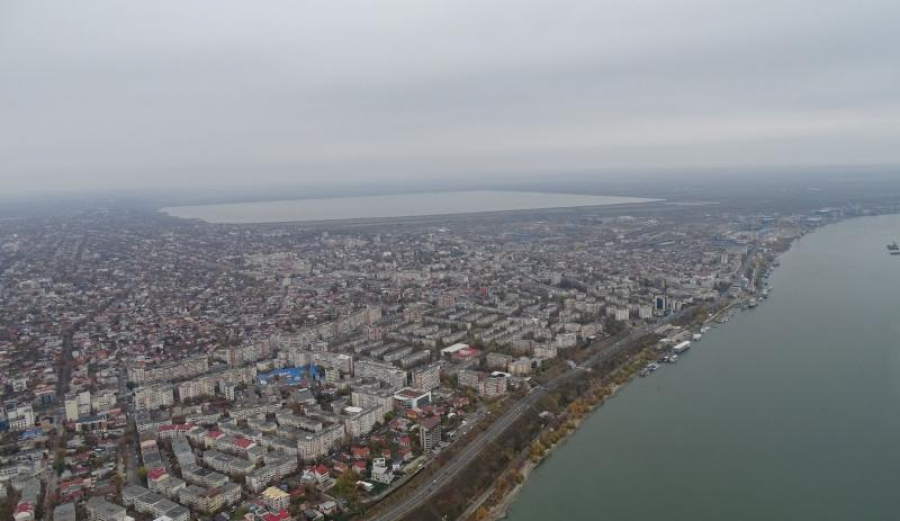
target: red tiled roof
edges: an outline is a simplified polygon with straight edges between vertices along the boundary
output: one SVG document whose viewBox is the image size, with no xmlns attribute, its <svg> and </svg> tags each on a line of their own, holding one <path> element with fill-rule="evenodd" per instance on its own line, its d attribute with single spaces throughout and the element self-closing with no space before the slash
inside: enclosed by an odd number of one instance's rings
<svg viewBox="0 0 900 521">
<path fill-rule="evenodd" d="M 246 449 L 255 444 L 252 440 L 244 438 L 236 438 L 233 443 L 236 446 L 242 449 Z"/>
<path fill-rule="evenodd" d="M 452 358 L 459 359 L 473 358 L 478 356 L 480 354 L 480 350 L 471 347 L 467 347 L 454 352 L 451 355 Z"/>
<path fill-rule="evenodd" d="M 167 474 L 167 470 L 161 467 L 156 467 L 147 472 L 147 476 L 148 480 L 156 480 Z"/>
<path fill-rule="evenodd" d="M 369 457 L 369 447 L 352 447 L 351 452 L 354 457 Z"/>
<path fill-rule="evenodd" d="M 286 510 L 282 509 L 276 514 L 268 513 L 263 516 L 263 521 L 285 521 L 290 518 L 289 514 Z"/>
<path fill-rule="evenodd" d="M 158 428 L 158 432 L 173 431 L 171 430 L 183 431 L 185 432 L 191 429 L 193 425 L 189 423 L 183 424 L 175 424 L 163 425 Z"/>
</svg>

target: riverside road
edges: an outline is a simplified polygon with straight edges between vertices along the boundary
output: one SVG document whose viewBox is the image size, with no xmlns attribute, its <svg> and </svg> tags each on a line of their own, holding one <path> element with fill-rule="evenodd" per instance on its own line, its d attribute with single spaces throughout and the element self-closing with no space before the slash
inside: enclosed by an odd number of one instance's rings
<svg viewBox="0 0 900 521">
<path fill-rule="evenodd" d="M 529 395 L 502 415 L 486 430 L 461 451 L 447 464 L 440 469 L 430 484 L 421 487 L 405 500 L 372 520 L 374 521 L 397 521 L 420 506 L 441 488 L 449 483 L 459 472 L 473 461 L 483 449 L 493 442 L 526 411 L 545 395 L 586 370 L 592 365 L 606 360 L 634 341 L 648 334 L 653 330 L 682 316 L 684 311 L 666 317 L 659 322 L 637 329 L 626 337 L 617 341 L 588 359 L 582 364 L 533 389 Z"/>
</svg>

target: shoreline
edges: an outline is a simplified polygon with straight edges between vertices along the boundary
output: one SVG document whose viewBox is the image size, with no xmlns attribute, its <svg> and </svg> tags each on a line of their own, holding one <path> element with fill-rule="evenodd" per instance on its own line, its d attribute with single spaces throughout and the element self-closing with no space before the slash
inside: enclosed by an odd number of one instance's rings
<svg viewBox="0 0 900 521">
<path fill-rule="evenodd" d="M 450 213 L 432 213 L 417 215 L 409 215 L 374 217 L 343 217 L 319 219 L 244 221 L 218 221 L 173 214 L 166 211 L 175 207 L 157 208 L 156 213 L 167 218 L 199 222 L 207 225 L 222 226 L 290 226 L 320 228 L 325 227 L 334 228 L 376 226 L 380 225 L 444 223 L 448 220 L 461 221 L 474 218 L 498 218 L 515 217 L 538 213 L 554 214 L 581 213 L 586 211 L 619 213 L 627 210 L 647 208 L 667 204 L 664 200 L 647 199 L 639 202 L 627 202 L 592 205 L 562 206 L 513 209 L 485 210 Z"/>
<path fill-rule="evenodd" d="M 522 478 L 512 489 L 503 494 L 497 503 L 485 509 L 485 516 L 479 517 L 477 512 L 496 491 L 496 484 L 483 494 L 475 504 L 471 505 L 459 519 L 466 519 L 478 521 L 499 521 L 507 518 L 509 509 L 533 473 L 559 448 L 566 444 L 579 429 L 586 418 L 597 410 L 609 400 L 615 397 L 625 386 L 635 378 L 640 369 L 631 367 L 637 362 L 642 363 L 645 353 L 654 351 L 656 347 L 648 347 L 631 358 L 625 367 L 629 368 L 627 377 L 624 383 L 599 384 L 591 387 L 593 393 L 600 392 L 604 394 L 603 398 L 591 404 L 589 409 L 571 423 L 571 428 L 566 429 L 565 434 L 553 444 L 546 448 L 544 452 L 536 459 L 527 456 L 504 469 L 504 474 L 514 471 Z"/>
<path fill-rule="evenodd" d="M 499 521 L 507 518 L 509 509 L 520 493 L 531 476 L 552 454 L 558 448 L 566 444 L 579 429 L 586 418 L 602 406 L 606 401 L 615 397 L 626 384 L 614 384 L 605 398 L 596 404 L 581 417 L 574 421 L 574 428 L 570 430 L 559 440 L 553 445 L 547 448 L 536 461 L 530 457 L 525 459 L 524 463 L 518 471 L 522 479 L 516 486 L 503 496 L 499 503 L 487 510 L 487 516 L 479 521 Z M 483 495 L 484 500 L 470 508 L 474 511 L 494 493 L 494 486 Z M 460 518 L 467 519 L 470 514 L 468 511 Z M 627 381 L 631 381 L 634 377 L 633 373 Z"/>
<path fill-rule="evenodd" d="M 456 215 L 472 215 L 498 213 L 611 207 L 663 203 L 662 199 L 645 197 L 523 191 L 515 190 L 469 190 L 458 191 L 410 194 L 401 194 L 300 199 L 286 199 L 258 202 L 173 206 L 160 207 L 157 211 L 170 217 L 185 219 L 198 219 L 209 224 L 299 224 L 350 221 L 364 222 L 416 218 L 438 218 Z M 478 200 L 480 196 L 496 193 L 512 198 L 531 197 L 535 200 L 527 204 L 518 203 L 494 204 L 475 204 L 473 208 L 462 208 L 457 205 L 431 201 L 437 208 L 431 207 L 407 214 L 396 214 L 396 208 L 408 202 L 424 203 L 418 199 L 430 197 L 459 200 L 470 199 Z M 367 212 L 349 212 L 354 213 L 367 213 L 370 215 L 330 215 L 333 205 L 350 205 L 354 208 L 367 203 L 372 206 Z M 268 211 L 268 216 L 241 215 L 242 210 L 254 209 Z M 304 204 L 310 206 L 306 210 L 308 216 L 296 215 L 286 219 L 284 213 L 294 213 Z M 222 212 L 228 213 L 230 209 L 231 217 L 223 219 Z"/>
<path fill-rule="evenodd" d="M 602 393 L 603 397 L 589 404 L 589 408 L 574 421 L 570 420 L 572 428 L 566 430 L 565 434 L 544 450 L 537 459 L 530 457 L 524 452 L 504 470 L 501 476 L 514 472 L 521 478 L 515 486 L 506 491 L 489 506 L 485 505 L 496 492 L 499 479 L 466 510 L 458 519 L 474 521 L 499 521 L 508 518 L 510 508 L 534 472 L 579 429 L 587 416 L 595 412 L 608 400 L 614 397 L 629 383 L 635 378 L 648 352 L 655 352 L 656 348 L 651 346 L 641 350 L 628 359 L 621 367 L 592 385 L 590 394 Z M 728 322 L 719 322 L 721 316 L 731 317 L 738 312 L 748 310 L 747 306 L 751 300 L 756 300 L 756 293 L 735 298 L 723 306 L 713 311 L 703 320 L 695 325 L 706 327 L 716 327 Z M 776 252 L 772 259 L 765 263 L 764 269 L 759 270 L 759 275 L 770 274 L 780 265 L 779 257 L 791 249 L 796 242 L 815 229 L 792 238 L 782 250 Z M 603 383 L 603 379 L 617 380 L 616 375 L 624 370 L 628 371 L 625 380 L 621 383 Z M 546 429 L 542 429 L 536 441 L 541 439 Z M 753 279 L 750 284 L 756 288 L 758 280 Z"/>
</svg>

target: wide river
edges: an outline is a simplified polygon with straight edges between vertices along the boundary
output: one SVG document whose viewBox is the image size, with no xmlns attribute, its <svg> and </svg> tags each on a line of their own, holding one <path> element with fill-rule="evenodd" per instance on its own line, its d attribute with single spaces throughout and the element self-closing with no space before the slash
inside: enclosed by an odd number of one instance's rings
<svg viewBox="0 0 900 521">
<path fill-rule="evenodd" d="M 298 222 L 357 219 L 375 219 L 541 209 L 616 205 L 650 202 L 655 199 L 569 194 L 509 191 L 477 190 L 473 191 L 441 192 L 338 198 L 288 200 L 242 203 L 171 207 L 160 210 L 176 217 L 195 218 L 214 223 L 253 223 Z"/>
<path fill-rule="evenodd" d="M 884 245 L 900 235 L 900 215 L 854 219 L 819 229 L 795 243 L 771 278 L 773 291 L 769 299 L 754 310 L 741 313 L 694 344 L 677 364 L 666 366 L 648 378 L 638 379 L 584 421 L 580 429 L 535 471 L 510 509 L 511 521 L 582 520 L 900 520 L 900 256 L 889 256 Z"/>
</svg>

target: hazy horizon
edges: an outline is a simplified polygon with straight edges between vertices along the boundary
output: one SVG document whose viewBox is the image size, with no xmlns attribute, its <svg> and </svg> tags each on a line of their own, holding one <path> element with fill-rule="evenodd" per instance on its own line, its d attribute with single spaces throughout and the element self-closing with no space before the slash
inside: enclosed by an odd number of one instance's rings
<svg viewBox="0 0 900 521">
<path fill-rule="evenodd" d="M 4 195 L 127 190 L 213 190 L 329 184 L 446 183 L 454 179 L 486 185 L 576 172 L 612 181 L 635 172 L 796 171 L 851 165 L 864 167 L 900 165 L 900 70 L 896 66 L 900 4 L 886 0 L 765 3 L 709 0 L 613 2 L 440 2 L 378 1 L 347 7 L 329 2 L 271 2 L 261 6 L 229 1 L 123 3 L 101 0 L 79 3 L 23 3 L 0 0 L 0 179 Z"/>
</svg>

